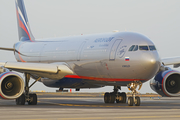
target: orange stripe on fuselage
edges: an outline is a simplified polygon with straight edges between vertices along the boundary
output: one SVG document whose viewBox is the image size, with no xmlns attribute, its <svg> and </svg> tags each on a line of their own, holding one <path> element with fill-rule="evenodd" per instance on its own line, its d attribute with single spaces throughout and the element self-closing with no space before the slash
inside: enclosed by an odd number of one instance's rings
<svg viewBox="0 0 180 120">
<path fill-rule="evenodd" d="M 23 62 L 27 62 L 23 60 L 20 54 L 20 52 L 19 52 L 22 44 L 21 44 L 18 51 L 18 55 L 22 63 Z"/>
<path fill-rule="evenodd" d="M 72 75 L 68 75 L 64 77 L 67 78 L 71 78 L 82 79 L 91 80 L 104 81 L 125 81 L 123 82 L 128 81 L 135 81 L 142 80 L 146 81 L 146 79 L 127 79 L 113 78 L 104 78 L 90 77 L 84 76 Z"/>
<path fill-rule="evenodd" d="M 65 78 L 74 78 L 81 79 L 78 75 L 66 75 Z"/>
</svg>

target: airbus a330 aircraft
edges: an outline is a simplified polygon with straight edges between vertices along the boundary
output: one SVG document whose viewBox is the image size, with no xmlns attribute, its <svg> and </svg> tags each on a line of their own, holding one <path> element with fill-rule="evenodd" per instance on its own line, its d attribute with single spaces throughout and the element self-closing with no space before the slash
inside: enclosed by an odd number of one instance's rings
<svg viewBox="0 0 180 120">
<path fill-rule="evenodd" d="M 0 95 L 2 99 L 16 99 L 16 105 L 24 105 L 27 101 L 29 105 L 33 105 L 37 104 L 37 95 L 29 92 L 31 86 L 38 81 L 49 87 L 54 87 L 62 89 L 65 88 L 74 88 L 78 90 L 82 88 L 96 88 L 106 86 L 114 86 L 113 92 L 104 94 L 104 103 L 126 103 L 126 93 L 121 93 L 117 91 L 123 86 L 127 86 L 132 92 L 132 96 L 128 98 L 128 105 L 131 106 L 134 104 L 139 107 L 140 103 L 140 99 L 136 94 L 136 89 L 138 85 L 141 89 L 142 84 L 155 76 L 155 77 L 151 82 L 151 87 L 158 93 L 163 96 L 180 96 L 180 73 L 164 66 L 167 65 L 173 65 L 177 68 L 180 64 L 180 58 L 170 58 L 161 60 L 152 41 L 144 35 L 131 32 L 115 32 L 109 33 L 77 36 L 38 40 L 34 38 L 31 32 L 23 0 L 15 0 L 16 8 L 19 37 L 19 42 L 15 43 L 13 48 L 7 48 L 1 47 L 0 49 L 5 50 L 13 51 L 17 62 L 1 61 L 0 64 L 1 68 L 0 81 Z M 22 77 L 16 72 L 24 73 L 25 77 L 25 84 Z M 33 84 L 29 85 L 30 78 L 36 79 Z"/>
</svg>

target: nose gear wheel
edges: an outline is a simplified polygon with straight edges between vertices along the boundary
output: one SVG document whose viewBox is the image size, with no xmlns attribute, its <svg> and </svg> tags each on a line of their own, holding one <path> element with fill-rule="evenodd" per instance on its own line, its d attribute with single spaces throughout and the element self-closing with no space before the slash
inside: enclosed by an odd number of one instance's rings
<svg viewBox="0 0 180 120">
<path fill-rule="evenodd" d="M 135 95 L 137 94 L 137 93 L 136 89 L 138 85 L 139 87 L 138 91 L 139 90 L 140 90 L 142 86 L 142 82 L 138 81 L 133 81 L 135 82 L 132 82 L 127 85 L 128 89 L 132 91 L 132 97 L 131 95 L 128 99 L 128 104 L 129 106 L 133 106 L 134 103 L 135 105 L 136 106 L 140 106 L 140 97 Z"/>
</svg>

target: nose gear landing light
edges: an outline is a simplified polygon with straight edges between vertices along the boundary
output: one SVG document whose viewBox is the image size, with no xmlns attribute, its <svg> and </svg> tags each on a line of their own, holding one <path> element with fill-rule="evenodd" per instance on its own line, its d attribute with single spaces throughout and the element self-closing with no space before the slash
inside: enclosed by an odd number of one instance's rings
<svg viewBox="0 0 180 120">
<path fill-rule="evenodd" d="M 137 90 L 140 90 L 142 86 L 142 82 L 138 81 L 136 81 L 131 83 L 130 83 L 127 85 L 128 89 L 132 91 L 132 96 L 128 98 L 128 104 L 129 106 L 133 106 L 134 103 L 136 107 L 137 106 L 140 106 L 140 97 L 135 95 L 137 94 L 137 93 L 136 89 L 139 84 L 139 89 Z"/>
</svg>

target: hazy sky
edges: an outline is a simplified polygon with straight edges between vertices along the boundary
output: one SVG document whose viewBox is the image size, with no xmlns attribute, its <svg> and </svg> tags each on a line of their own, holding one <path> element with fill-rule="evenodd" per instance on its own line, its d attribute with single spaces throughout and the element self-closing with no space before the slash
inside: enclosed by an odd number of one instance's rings
<svg viewBox="0 0 180 120">
<path fill-rule="evenodd" d="M 110 32 L 114 30 L 124 31 L 128 31 L 137 32 L 145 35 L 151 39 L 155 44 L 161 57 L 162 58 L 167 57 L 180 56 L 179 50 L 180 46 L 180 38 L 179 34 L 180 30 L 180 6 L 180 0 L 25 0 L 25 4 L 31 29 L 36 39 L 37 38 L 48 38 L 66 36 L 74 35 L 87 34 Z M 0 0 L 0 46 L 5 47 L 12 47 L 14 43 L 18 42 L 17 24 L 15 8 L 15 0 Z M 5 61 L 15 61 L 13 53 L 5 51 L 0 51 L 0 60 Z M 46 87 L 40 83 L 33 85 L 32 90 L 38 90 L 55 91 L 55 89 L 50 89 Z M 149 82 L 145 83 L 140 91 L 142 93 L 153 92 L 149 86 Z M 94 89 L 90 91 L 112 91 L 112 87 L 107 87 L 103 89 Z M 122 90 L 127 92 L 128 90 L 125 86 Z"/>
</svg>

